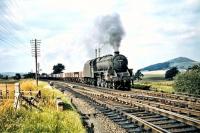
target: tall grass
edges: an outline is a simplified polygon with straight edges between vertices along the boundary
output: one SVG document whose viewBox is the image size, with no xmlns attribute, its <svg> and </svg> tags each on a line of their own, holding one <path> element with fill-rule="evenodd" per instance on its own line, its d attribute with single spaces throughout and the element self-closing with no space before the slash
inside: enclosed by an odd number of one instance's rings
<svg viewBox="0 0 200 133">
<path fill-rule="evenodd" d="M 39 86 L 37 88 L 34 81 L 34 80 L 24 80 L 20 82 L 22 90 L 41 90 L 42 94 L 42 99 L 40 103 L 39 104 L 40 110 L 33 108 L 25 108 L 21 107 L 21 109 L 15 112 L 12 107 L 13 104 L 11 102 L 7 101 L 0 106 L 0 132 L 20 133 L 24 133 L 28 132 L 35 133 L 45 132 L 52 133 L 84 133 L 85 131 L 84 127 L 82 125 L 79 114 L 74 110 L 69 101 L 62 93 L 57 90 L 50 87 L 47 83 L 43 82 L 39 82 Z M 55 106 L 55 101 L 56 97 L 61 97 L 64 102 L 66 106 L 65 110 L 63 111 L 58 111 Z"/>
</svg>

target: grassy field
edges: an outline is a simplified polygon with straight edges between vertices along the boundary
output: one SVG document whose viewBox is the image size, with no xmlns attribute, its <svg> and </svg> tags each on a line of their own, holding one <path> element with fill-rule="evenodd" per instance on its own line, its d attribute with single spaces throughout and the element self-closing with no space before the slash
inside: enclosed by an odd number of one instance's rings
<svg viewBox="0 0 200 133">
<path fill-rule="evenodd" d="M 158 74 L 154 73 L 152 74 L 145 74 L 143 78 L 141 78 L 143 79 L 139 81 L 135 81 L 135 84 L 139 84 L 152 86 L 150 87 L 150 91 L 151 90 L 163 92 L 166 92 L 171 93 L 175 92 L 174 88 L 173 87 L 173 81 L 171 81 L 165 80 L 164 75 L 165 74 Z"/>
<path fill-rule="evenodd" d="M 144 77 L 141 79 L 148 81 L 161 81 L 165 80 L 164 75 L 165 74 L 144 74 Z"/>
<path fill-rule="evenodd" d="M 0 83 L 6 83 L 10 84 L 18 82 L 18 80 L 10 79 L 8 80 L 0 79 Z"/>
<path fill-rule="evenodd" d="M 173 87 L 173 81 L 159 81 L 161 80 L 157 81 L 151 81 L 153 80 L 149 81 L 144 81 L 140 80 L 142 81 L 138 81 L 134 83 L 137 84 L 147 85 L 151 86 L 150 89 L 151 90 L 157 91 L 164 92 L 172 93 L 175 92 L 175 91 Z"/>
<path fill-rule="evenodd" d="M 40 110 L 24 105 L 19 110 L 15 112 L 13 109 L 13 102 L 9 100 L 4 102 L 0 107 L 0 132 L 21 133 L 27 132 L 36 133 L 44 132 L 53 133 L 82 133 L 86 132 L 83 126 L 82 125 L 79 114 L 76 112 L 69 101 L 62 93 L 55 89 L 50 87 L 47 83 L 43 82 L 39 82 L 39 87 L 37 88 L 35 84 L 36 83 L 31 80 L 22 80 L 24 81 L 20 81 L 22 90 L 41 90 L 43 100 L 39 103 Z M 55 100 L 57 97 L 61 97 L 61 98 L 64 102 L 64 111 L 58 111 L 55 106 Z"/>
</svg>

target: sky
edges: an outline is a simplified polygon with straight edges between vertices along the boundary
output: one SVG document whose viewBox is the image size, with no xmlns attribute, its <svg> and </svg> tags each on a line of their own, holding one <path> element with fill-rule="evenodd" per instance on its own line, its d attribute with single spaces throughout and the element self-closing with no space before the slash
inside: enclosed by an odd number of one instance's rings
<svg viewBox="0 0 200 133">
<path fill-rule="evenodd" d="M 0 0 L 0 72 L 27 72 L 34 71 L 34 59 L 31 54 L 31 47 L 30 40 L 35 39 L 35 38 L 41 40 L 39 63 L 40 63 L 41 72 L 51 73 L 54 64 L 61 63 L 65 65 L 66 69 L 65 71 L 81 71 L 86 61 L 95 57 L 95 49 L 100 45 L 93 41 L 95 26 L 95 20 L 99 17 L 107 15 L 118 14 L 125 32 L 125 34 L 121 41 L 121 45 L 119 49 L 120 53 L 126 56 L 129 62 L 129 68 L 136 70 L 152 64 L 166 61 L 180 56 L 190 58 L 200 62 L 200 0 L 94 0 L 11 0 Z M 103 45 L 101 51 L 101 55 L 109 54 L 113 54 L 113 49 L 108 45 Z"/>
</svg>

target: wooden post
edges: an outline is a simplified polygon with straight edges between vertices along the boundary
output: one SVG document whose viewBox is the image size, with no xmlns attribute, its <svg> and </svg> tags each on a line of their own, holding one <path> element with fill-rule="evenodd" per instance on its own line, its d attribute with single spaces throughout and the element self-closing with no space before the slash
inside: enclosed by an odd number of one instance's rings
<svg viewBox="0 0 200 133">
<path fill-rule="evenodd" d="M 32 96 L 32 92 L 31 89 L 29 93 L 30 95 L 31 96 Z"/>
<path fill-rule="evenodd" d="M 1 89 L 0 92 L 0 101 L 3 100 L 3 94 Z"/>
<path fill-rule="evenodd" d="M 20 94 L 20 84 L 19 83 L 15 83 L 15 93 L 14 106 L 15 111 L 16 110 L 20 108 L 20 102 L 19 104 Z"/>
<path fill-rule="evenodd" d="M 7 82 L 5 85 L 6 90 L 5 93 L 6 97 L 5 97 L 7 100 Z"/>
<path fill-rule="evenodd" d="M 9 96 L 9 90 L 6 90 L 6 99 L 7 99 L 11 98 Z"/>
</svg>

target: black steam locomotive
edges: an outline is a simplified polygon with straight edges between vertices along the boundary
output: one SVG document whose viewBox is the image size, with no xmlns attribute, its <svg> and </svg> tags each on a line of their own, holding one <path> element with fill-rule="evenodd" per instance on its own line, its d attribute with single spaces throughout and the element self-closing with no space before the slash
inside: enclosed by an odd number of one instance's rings
<svg viewBox="0 0 200 133">
<path fill-rule="evenodd" d="M 117 52 L 114 53 L 114 57 L 113 55 L 108 55 L 90 60 L 85 63 L 84 65 L 83 74 L 84 82 L 91 85 L 103 87 L 118 89 L 123 90 L 130 90 L 131 86 L 132 76 L 132 70 L 130 69 L 128 69 L 128 62 L 127 58 L 123 55 L 119 54 L 118 50 Z"/>
</svg>

